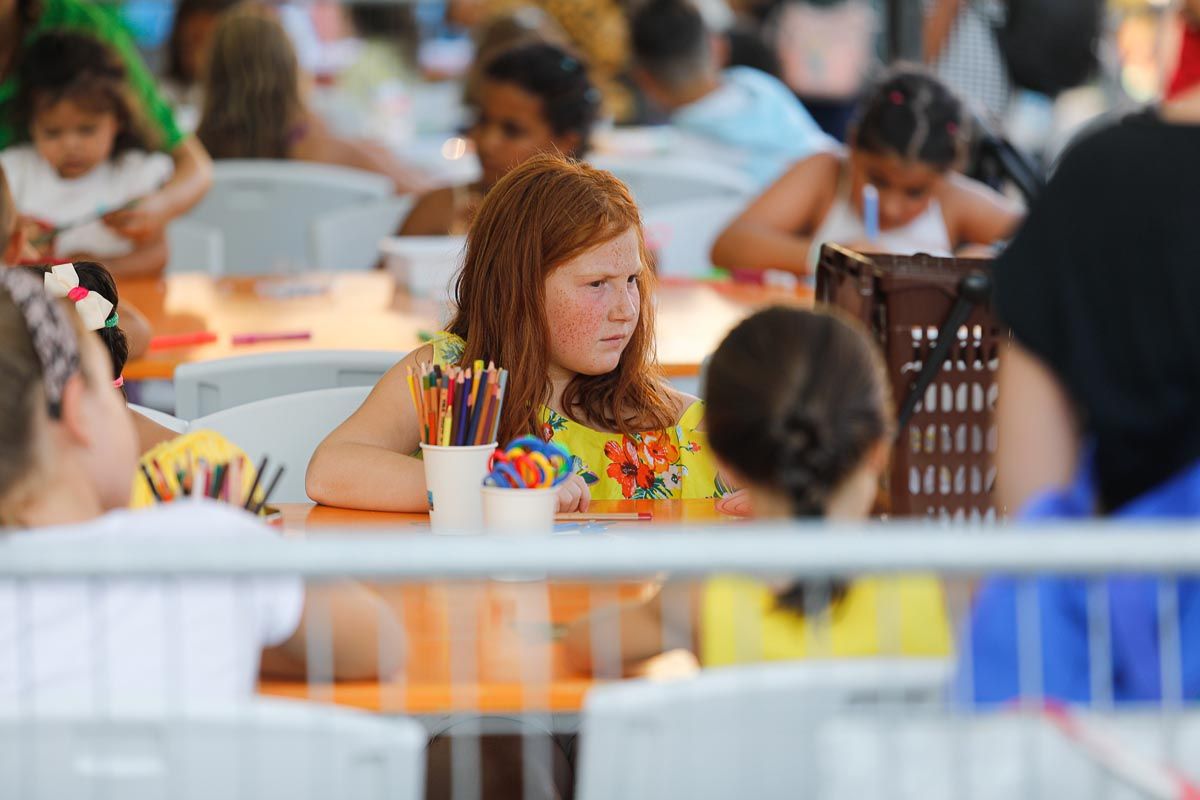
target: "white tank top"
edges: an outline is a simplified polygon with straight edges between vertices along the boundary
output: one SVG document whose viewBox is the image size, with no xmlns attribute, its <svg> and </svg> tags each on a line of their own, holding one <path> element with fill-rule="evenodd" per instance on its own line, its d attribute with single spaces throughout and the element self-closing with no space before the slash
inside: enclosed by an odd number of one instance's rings
<svg viewBox="0 0 1200 800">
<path fill-rule="evenodd" d="M 876 244 L 881 251 L 903 255 L 926 253 L 930 255 L 948 257 L 954 254 L 940 205 L 937 199 L 932 199 L 924 212 L 905 226 L 880 231 Z M 810 263 L 815 271 L 821 245 L 827 243 L 850 244 L 866 241 L 867 233 L 865 223 L 852 207 L 847 197 L 848 188 L 843 180 L 835 200 L 813 238 L 813 244 L 810 250 Z"/>
</svg>

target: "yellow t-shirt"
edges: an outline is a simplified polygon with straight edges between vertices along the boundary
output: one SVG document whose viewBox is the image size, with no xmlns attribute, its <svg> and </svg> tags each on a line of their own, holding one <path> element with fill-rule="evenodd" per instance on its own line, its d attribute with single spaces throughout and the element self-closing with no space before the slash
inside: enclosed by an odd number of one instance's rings
<svg viewBox="0 0 1200 800">
<path fill-rule="evenodd" d="M 634 499 L 658 500 L 714 498 L 726 493 L 728 489 L 719 481 L 717 467 L 704 432 L 696 430 L 704 416 L 704 404 L 697 400 L 687 408 L 676 425 L 669 430 L 644 432 L 631 436 L 594 430 L 545 408 L 541 411 L 542 429 L 538 432 L 542 438 L 563 445 L 576 459 L 576 470 L 590 486 L 591 498 L 605 500 Z M 460 337 L 444 335 L 432 341 L 435 363 L 444 366 L 457 364 L 461 358 L 464 344 Z"/>
<path fill-rule="evenodd" d="M 701 660 L 705 667 L 754 662 L 810 658 L 907 657 L 949 657 L 952 653 L 952 639 L 940 583 L 934 578 L 916 575 L 854 580 L 843 598 L 821 614 L 821 623 L 811 626 L 803 614 L 779 607 L 774 592 L 765 583 L 739 576 L 719 576 L 705 583 L 701 607 Z"/>
<path fill-rule="evenodd" d="M 232 462 L 242 458 L 241 483 L 241 494 L 244 498 L 253 482 L 255 467 L 242 449 L 218 433 L 208 430 L 201 430 L 187 433 L 158 444 L 142 455 L 139 463 L 158 478 L 155 463 L 161 468 L 171 491 L 178 495 L 180 491 L 180 485 L 175 473 L 177 469 L 194 468 L 200 459 L 204 459 L 209 465 Z M 156 503 L 143 472 L 139 467 L 135 478 L 132 496 L 131 507 L 136 508 L 151 506 Z M 255 495 L 261 500 L 262 489 L 261 484 Z"/>
</svg>

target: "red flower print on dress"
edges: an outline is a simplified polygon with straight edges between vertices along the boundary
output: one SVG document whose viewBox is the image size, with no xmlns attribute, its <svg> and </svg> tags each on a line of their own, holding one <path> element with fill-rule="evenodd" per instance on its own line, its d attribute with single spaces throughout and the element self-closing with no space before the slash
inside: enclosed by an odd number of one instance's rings
<svg viewBox="0 0 1200 800">
<path fill-rule="evenodd" d="M 611 461 L 606 470 L 607 475 L 621 484 L 623 496 L 630 499 L 633 495 L 636 487 L 646 491 L 653 486 L 655 478 L 654 470 L 640 459 L 635 442 L 624 435 L 620 442 L 614 441 L 607 442 L 604 448 L 605 456 Z"/>
</svg>

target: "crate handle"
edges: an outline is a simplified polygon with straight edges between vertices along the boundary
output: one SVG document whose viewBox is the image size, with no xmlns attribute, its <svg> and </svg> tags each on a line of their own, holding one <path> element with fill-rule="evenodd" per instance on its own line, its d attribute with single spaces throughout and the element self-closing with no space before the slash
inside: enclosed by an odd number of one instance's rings
<svg viewBox="0 0 1200 800">
<path fill-rule="evenodd" d="M 987 302 L 991 292 L 991 277 L 985 271 L 973 270 L 962 277 L 957 287 L 958 297 L 946 319 L 939 329 L 937 343 L 923 365 L 898 414 L 897 435 L 906 427 L 921 397 L 942 367 L 949 349 L 955 340 L 958 328 L 965 324 L 976 306 Z"/>
</svg>

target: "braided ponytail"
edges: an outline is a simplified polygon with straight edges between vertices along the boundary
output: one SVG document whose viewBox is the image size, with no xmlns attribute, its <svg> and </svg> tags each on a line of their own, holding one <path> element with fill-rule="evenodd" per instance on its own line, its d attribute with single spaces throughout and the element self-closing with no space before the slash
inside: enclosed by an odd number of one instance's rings
<svg viewBox="0 0 1200 800">
<path fill-rule="evenodd" d="M 891 433 L 892 413 L 888 386 L 879 354 L 861 328 L 837 315 L 775 306 L 755 314 L 733 330 L 714 354 L 706 379 L 707 421 L 710 441 L 716 456 L 755 486 L 774 491 L 789 499 L 794 517 L 824 517 L 830 499 L 866 456 L 871 447 Z M 844 581 L 798 582 L 777 596 L 779 605 L 803 613 L 815 613 L 846 594 Z M 777 365 L 764 371 L 764 363 Z"/>
</svg>

